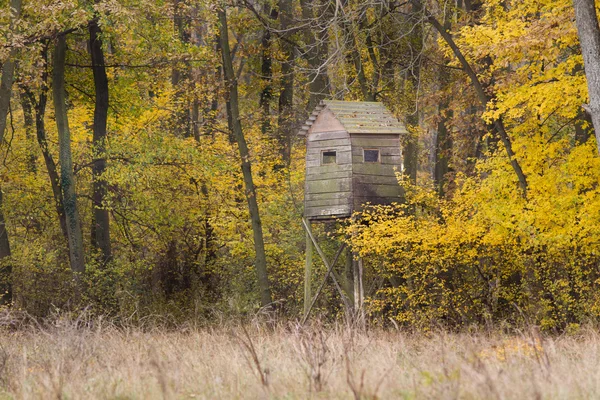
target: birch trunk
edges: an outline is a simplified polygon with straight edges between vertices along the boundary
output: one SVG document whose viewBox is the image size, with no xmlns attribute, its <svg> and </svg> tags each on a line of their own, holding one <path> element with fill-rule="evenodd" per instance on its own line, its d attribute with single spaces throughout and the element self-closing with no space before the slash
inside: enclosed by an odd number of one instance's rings
<svg viewBox="0 0 600 400">
<path fill-rule="evenodd" d="M 62 34 L 57 40 L 54 53 L 53 88 L 53 96 L 59 143 L 60 181 L 63 194 L 63 203 L 66 220 L 69 246 L 70 264 L 72 270 L 76 273 L 83 273 L 85 269 L 83 243 L 81 225 L 77 207 L 77 200 L 72 161 L 70 132 L 68 123 L 65 88 L 65 68 L 66 38 Z"/>
</svg>

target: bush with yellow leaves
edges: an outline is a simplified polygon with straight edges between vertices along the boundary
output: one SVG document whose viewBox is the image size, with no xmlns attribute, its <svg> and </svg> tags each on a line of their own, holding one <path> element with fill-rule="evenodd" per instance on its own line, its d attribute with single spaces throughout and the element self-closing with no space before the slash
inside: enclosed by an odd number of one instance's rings
<svg viewBox="0 0 600 400">
<path fill-rule="evenodd" d="M 381 321 L 392 319 L 398 323 L 425 328 L 440 324 L 454 327 L 501 321 L 511 323 L 536 323 L 546 330 L 561 330 L 582 322 L 595 321 L 600 314 L 600 269 L 600 159 L 594 154 L 594 142 L 574 147 L 567 152 L 558 150 L 570 146 L 564 140 L 554 145 L 523 155 L 523 163 L 529 167 L 529 187 L 526 199 L 521 192 L 503 154 L 493 154 L 478 165 L 478 177 L 458 177 L 455 194 L 449 199 L 439 198 L 431 188 L 401 182 L 406 189 L 406 202 L 400 205 L 371 207 L 345 229 L 369 268 L 369 273 L 386 282 L 371 293 L 369 304 L 372 316 Z"/>
</svg>

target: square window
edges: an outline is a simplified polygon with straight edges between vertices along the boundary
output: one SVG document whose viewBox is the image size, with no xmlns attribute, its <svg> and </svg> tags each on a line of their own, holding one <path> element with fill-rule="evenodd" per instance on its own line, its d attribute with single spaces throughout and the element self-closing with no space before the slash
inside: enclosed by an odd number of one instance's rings
<svg viewBox="0 0 600 400">
<path fill-rule="evenodd" d="M 336 162 L 336 151 L 323 151 L 322 154 L 322 164 L 335 164 Z"/>
<path fill-rule="evenodd" d="M 380 161 L 379 157 L 380 155 L 379 150 L 377 149 L 365 149 L 363 150 L 364 162 L 367 163 L 376 163 Z"/>
</svg>

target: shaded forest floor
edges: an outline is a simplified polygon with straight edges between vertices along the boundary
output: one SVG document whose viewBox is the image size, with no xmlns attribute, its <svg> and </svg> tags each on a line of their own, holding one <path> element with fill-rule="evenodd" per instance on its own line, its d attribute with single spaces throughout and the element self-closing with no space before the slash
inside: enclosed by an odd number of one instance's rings
<svg viewBox="0 0 600 400">
<path fill-rule="evenodd" d="M 600 395 L 600 333 L 591 329 L 576 335 L 542 338 L 531 332 L 512 335 L 480 333 L 470 334 L 433 333 L 428 335 L 390 331 L 373 331 L 359 334 L 342 328 L 299 328 L 293 325 L 271 329 L 256 325 L 208 329 L 183 328 L 179 330 L 119 328 L 98 321 L 82 324 L 59 319 L 49 327 L 32 326 L 1 330 L 0 337 L 0 398 L 116 399 L 255 398 L 293 399 L 456 398 L 488 398 L 511 399 L 536 398 L 592 398 Z"/>
</svg>

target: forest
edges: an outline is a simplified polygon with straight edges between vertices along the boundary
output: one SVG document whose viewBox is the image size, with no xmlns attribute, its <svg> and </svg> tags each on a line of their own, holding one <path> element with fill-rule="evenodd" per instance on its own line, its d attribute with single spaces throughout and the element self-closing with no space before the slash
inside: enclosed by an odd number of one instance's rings
<svg viewBox="0 0 600 400">
<path fill-rule="evenodd" d="M 596 2 L 589 0 L 0 0 L 0 398 L 358 398 L 589 398 L 600 391 L 596 368 L 600 355 L 600 140 L 600 33 Z M 391 204 L 367 206 L 352 216 L 313 225 L 309 235 L 304 217 L 307 141 L 299 131 L 322 101 L 381 103 L 405 129 L 400 136 L 401 166 L 394 172 L 401 195 Z M 361 301 L 350 304 L 352 280 L 347 268 L 359 259 L 361 267 Z M 581 366 L 595 376 L 584 382 L 571 374 Z M 315 253 L 309 241 L 311 234 L 319 245 Z"/>
</svg>

